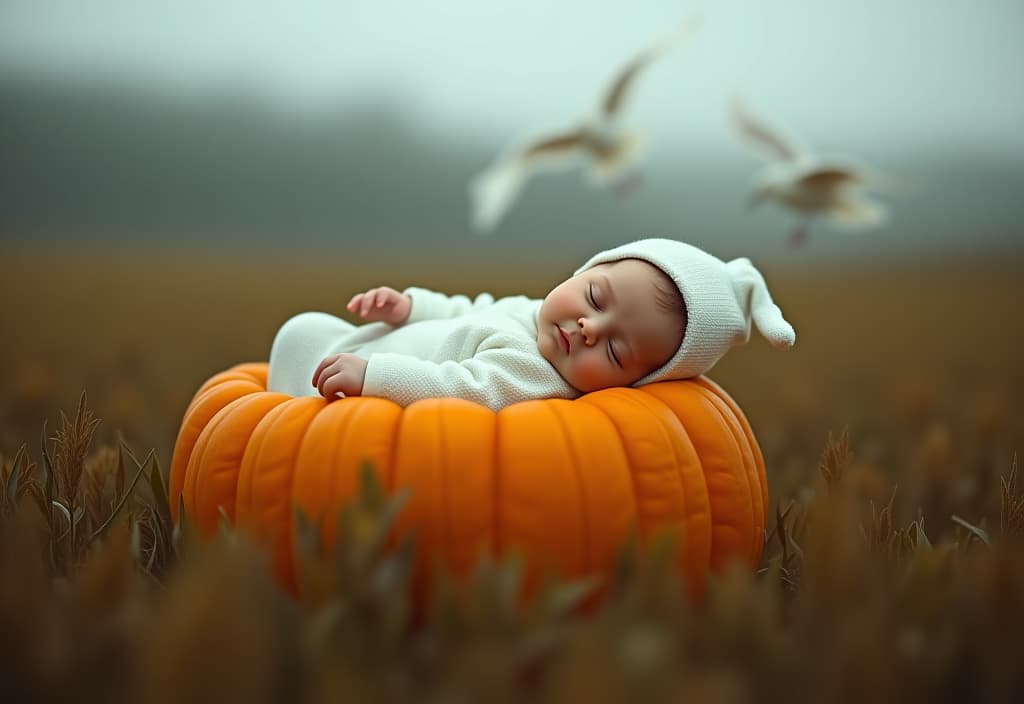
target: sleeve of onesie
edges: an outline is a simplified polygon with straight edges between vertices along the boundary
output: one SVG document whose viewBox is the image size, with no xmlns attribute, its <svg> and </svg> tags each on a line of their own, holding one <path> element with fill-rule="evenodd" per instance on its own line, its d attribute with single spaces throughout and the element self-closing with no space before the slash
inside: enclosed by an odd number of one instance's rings
<svg viewBox="0 0 1024 704">
<path fill-rule="evenodd" d="M 482 351 L 470 359 L 459 361 L 431 362 L 396 353 L 375 353 L 369 357 L 362 395 L 389 398 L 404 407 L 418 400 L 442 397 L 457 397 L 483 405 L 495 411 L 513 403 L 540 398 L 573 398 L 576 394 L 558 376 L 557 372 L 548 362 L 538 355 L 515 349 L 495 348 Z"/>
<path fill-rule="evenodd" d="M 410 287 L 405 289 L 402 293 L 409 296 L 412 302 L 409 316 L 406 323 L 412 323 L 424 320 L 449 319 L 492 306 L 495 301 L 494 297 L 487 293 L 482 293 L 471 299 L 463 295 L 450 296 L 424 288 Z"/>
</svg>

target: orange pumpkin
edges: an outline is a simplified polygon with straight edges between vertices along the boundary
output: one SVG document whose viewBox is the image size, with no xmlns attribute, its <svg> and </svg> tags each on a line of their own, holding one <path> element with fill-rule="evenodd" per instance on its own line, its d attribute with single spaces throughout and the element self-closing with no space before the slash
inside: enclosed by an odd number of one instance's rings
<svg viewBox="0 0 1024 704">
<path fill-rule="evenodd" d="M 414 531 L 419 559 L 439 562 L 455 575 L 467 575 L 483 551 L 499 557 L 514 549 L 525 555 L 527 588 L 547 571 L 569 579 L 609 571 L 617 550 L 634 524 L 641 541 L 666 528 L 680 531 L 675 560 L 691 592 L 700 595 L 708 573 L 735 559 L 755 568 L 763 548 L 767 491 L 762 455 L 744 414 L 720 387 L 706 378 L 658 383 L 635 389 L 615 388 L 589 393 L 575 400 L 541 400 L 515 404 L 497 412 L 460 399 L 431 399 L 403 407 L 382 398 L 356 397 L 328 403 L 324 398 L 296 398 L 266 391 L 267 364 L 242 364 L 212 377 L 197 392 L 184 415 L 172 459 L 169 494 L 176 521 L 180 494 L 185 510 L 205 537 L 215 533 L 222 512 L 241 530 L 271 548 L 278 579 L 295 591 L 293 509 L 299 506 L 309 517 L 322 517 L 325 550 L 333 537 L 337 508 L 355 497 L 360 466 L 370 461 L 384 490 L 411 487 L 411 495 L 396 524 L 396 534 Z"/>
</svg>

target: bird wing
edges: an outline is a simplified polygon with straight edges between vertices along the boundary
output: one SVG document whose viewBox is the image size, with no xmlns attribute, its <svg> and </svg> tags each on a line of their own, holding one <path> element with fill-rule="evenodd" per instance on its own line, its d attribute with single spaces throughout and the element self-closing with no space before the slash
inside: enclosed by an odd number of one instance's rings
<svg viewBox="0 0 1024 704">
<path fill-rule="evenodd" d="M 528 176 L 519 161 L 509 161 L 496 164 L 476 176 L 470 183 L 469 190 L 471 205 L 471 225 L 478 234 L 487 234 L 494 229 L 517 198 Z"/>
<path fill-rule="evenodd" d="M 578 149 L 582 144 L 582 135 L 578 130 L 570 133 L 549 137 L 533 143 L 525 148 L 521 154 L 521 158 L 528 159 L 543 159 L 549 157 L 559 157 Z"/>
<path fill-rule="evenodd" d="M 796 161 L 810 158 L 810 151 L 791 136 L 784 135 L 777 129 L 752 114 L 737 100 L 733 100 L 731 109 L 734 125 L 741 137 L 755 148 L 773 158 L 788 161 Z"/>
<path fill-rule="evenodd" d="M 624 66 L 614 79 L 601 104 L 601 113 L 607 117 L 613 117 L 620 112 L 625 102 L 629 88 L 640 72 L 655 60 L 688 37 L 699 27 L 702 19 L 698 16 L 694 16 L 682 24 L 675 32 L 644 49 Z"/>
<path fill-rule="evenodd" d="M 923 189 L 923 184 L 917 179 L 901 175 L 895 175 L 881 171 L 858 160 L 848 159 L 850 170 L 856 172 L 858 181 L 866 188 L 874 191 L 900 195 L 904 195 L 920 193 Z"/>
<path fill-rule="evenodd" d="M 573 165 L 580 152 L 582 137 L 578 130 L 543 138 L 509 150 L 489 167 L 475 177 L 469 185 L 469 193 L 472 207 L 471 222 L 474 230 L 481 234 L 485 234 L 493 230 L 518 197 L 528 179 L 538 170 L 554 170 L 567 168 Z"/>
<path fill-rule="evenodd" d="M 856 172 L 838 167 L 822 167 L 810 171 L 798 179 L 798 186 L 819 190 L 827 190 L 849 184 L 859 183 L 860 179 Z"/>
</svg>

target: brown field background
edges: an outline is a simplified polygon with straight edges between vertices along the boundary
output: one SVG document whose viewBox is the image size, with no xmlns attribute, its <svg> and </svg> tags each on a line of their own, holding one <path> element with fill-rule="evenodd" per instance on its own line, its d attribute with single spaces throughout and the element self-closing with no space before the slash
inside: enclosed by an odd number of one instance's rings
<svg viewBox="0 0 1024 704">
<path fill-rule="evenodd" d="M 295 540 L 304 557 L 302 596 L 294 603 L 272 585 L 265 561 L 231 530 L 207 546 L 172 522 L 155 470 L 137 484 L 119 517 L 122 468 L 135 462 L 113 447 L 119 432 L 140 457 L 151 447 L 166 473 L 179 420 L 193 392 L 207 377 L 240 361 L 265 360 L 275 330 L 290 314 L 311 309 L 340 312 L 351 293 L 379 283 L 424 285 L 452 292 L 541 295 L 577 263 L 508 258 L 484 265 L 413 252 L 344 259 L 338 252 L 2 249 L 0 383 L 0 673 L 9 701 L 713 701 L 717 702 L 1024 701 L 1020 635 L 1024 630 L 1024 504 L 1015 456 L 1024 446 L 1021 260 L 1010 257 L 871 263 L 788 261 L 759 264 L 799 338 L 793 351 L 774 351 L 758 338 L 731 353 L 710 373 L 743 407 L 765 452 L 771 505 L 761 566 L 710 576 L 707 601 L 690 605 L 668 564 L 624 551 L 606 580 L 608 599 L 592 618 L 568 618 L 581 594 L 580 583 L 566 582 L 525 610 L 516 609 L 516 563 L 482 561 L 465 587 L 443 589 L 420 623 L 410 597 L 411 551 L 380 553 L 395 514 L 366 492 L 341 514 L 370 527 L 328 555 L 315 555 L 315 540 Z M 42 492 L 40 434 L 44 419 L 54 468 L 55 503 L 76 520 L 65 526 Z M 83 390 L 100 425 L 87 460 L 88 420 L 64 424 L 61 409 L 74 419 Z M 30 446 L 22 461 L 11 457 L 23 441 Z"/>
<path fill-rule="evenodd" d="M 350 294 L 374 285 L 424 285 L 449 292 L 541 295 L 573 269 L 577 261 L 512 259 L 489 263 L 453 262 L 430 256 L 361 256 L 347 263 L 343 253 L 158 249 L 36 248 L 1 249 L 0 320 L 5 342 L 0 348 L 0 450 L 10 456 L 23 441 L 37 452 L 43 419 L 53 428 L 62 409 L 71 415 L 83 390 L 101 423 L 96 440 L 113 443 L 119 431 L 133 448 L 155 448 L 166 469 L 180 418 L 192 394 L 207 377 L 238 362 L 266 359 L 276 327 L 302 309 L 341 313 Z M 730 353 L 711 373 L 744 408 L 766 455 L 773 495 L 792 494 L 807 483 L 828 436 L 848 429 L 855 457 L 883 473 L 943 444 L 956 461 L 1004 472 L 1024 445 L 1024 366 L 1021 362 L 1024 290 L 1020 259 L 979 257 L 879 263 L 783 261 L 762 266 L 776 299 L 798 332 L 797 346 L 789 352 L 774 351 L 754 333 L 751 343 Z"/>
</svg>

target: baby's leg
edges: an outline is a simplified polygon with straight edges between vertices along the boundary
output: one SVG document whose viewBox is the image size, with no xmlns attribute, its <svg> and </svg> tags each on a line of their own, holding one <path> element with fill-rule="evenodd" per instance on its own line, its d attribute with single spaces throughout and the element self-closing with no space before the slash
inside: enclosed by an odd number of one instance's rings
<svg viewBox="0 0 1024 704">
<path fill-rule="evenodd" d="M 353 330 L 356 326 L 335 316 L 319 312 L 308 312 L 294 316 L 284 323 L 278 331 L 273 342 L 270 355 L 267 391 L 286 393 L 293 396 L 318 396 L 318 390 L 312 386 L 312 376 L 320 361 L 327 355 L 327 351 L 338 343 L 341 338 Z"/>
</svg>

